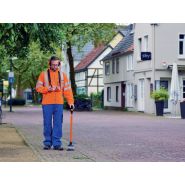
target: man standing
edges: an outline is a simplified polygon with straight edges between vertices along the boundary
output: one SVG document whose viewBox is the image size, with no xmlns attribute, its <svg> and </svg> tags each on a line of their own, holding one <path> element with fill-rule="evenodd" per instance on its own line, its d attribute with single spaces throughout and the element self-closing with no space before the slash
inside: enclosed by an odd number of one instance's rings
<svg viewBox="0 0 185 185">
<path fill-rule="evenodd" d="M 66 98 L 71 110 L 75 109 L 74 108 L 74 100 L 72 91 L 70 83 L 65 73 L 59 71 L 59 67 L 61 64 L 60 60 L 58 57 L 52 56 L 49 61 L 49 68 L 45 71 L 41 73 L 39 77 L 37 82 L 36 87 L 37 92 L 42 93 L 42 106 L 43 112 L 44 128 L 43 132 L 44 136 L 44 142 L 43 140 L 44 148 L 42 149 L 49 150 L 52 145 L 54 150 L 63 150 L 62 141 L 61 142 L 62 134 L 63 110 L 64 98 L 65 97 Z"/>
</svg>

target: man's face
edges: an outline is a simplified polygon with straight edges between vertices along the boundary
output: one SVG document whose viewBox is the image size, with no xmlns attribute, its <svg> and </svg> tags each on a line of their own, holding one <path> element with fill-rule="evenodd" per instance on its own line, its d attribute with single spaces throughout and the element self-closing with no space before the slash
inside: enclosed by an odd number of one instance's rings
<svg viewBox="0 0 185 185">
<path fill-rule="evenodd" d="M 60 61 L 58 60 L 55 60 L 51 61 L 51 64 L 50 69 L 54 71 L 55 71 L 59 68 L 58 67 Z"/>
</svg>

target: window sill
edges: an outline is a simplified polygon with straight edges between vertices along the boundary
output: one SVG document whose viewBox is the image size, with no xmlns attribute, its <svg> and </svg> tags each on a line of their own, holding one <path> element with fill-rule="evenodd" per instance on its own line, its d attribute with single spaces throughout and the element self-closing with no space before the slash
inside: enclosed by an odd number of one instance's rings
<svg viewBox="0 0 185 185">
<path fill-rule="evenodd" d="M 185 59 L 185 55 L 178 55 L 178 59 Z"/>
</svg>

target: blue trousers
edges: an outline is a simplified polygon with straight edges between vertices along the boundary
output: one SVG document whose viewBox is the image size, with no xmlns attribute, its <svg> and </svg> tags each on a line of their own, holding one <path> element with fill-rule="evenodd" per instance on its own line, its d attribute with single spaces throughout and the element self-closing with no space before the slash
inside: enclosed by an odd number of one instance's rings
<svg viewBox="0 0 185 185">
<path fill-rule="evenodd" d="M 43 144 L 48 146 L 52 146 L 53 144 L 53 147 L 57 146 L 61 146 L 62 144 L 61 137 L 62 139 L 62 132 L 63 114 L 63 105 L 61 104 L 49 104 L 47 105 L 42 105 L 43 114 L 43 118 L 44 126 L 43 131 L 44 139 Z"/>
</svg>

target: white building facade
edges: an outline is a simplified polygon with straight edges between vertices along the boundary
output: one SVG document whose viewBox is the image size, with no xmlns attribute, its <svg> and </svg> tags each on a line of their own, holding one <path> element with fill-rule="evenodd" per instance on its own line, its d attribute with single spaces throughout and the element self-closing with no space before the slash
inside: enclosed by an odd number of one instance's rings
<svg viewBox="0 0 185 185">
<path fill-rule="evenodd" d="M 172 70 L 173 63 L 176 62 L 178 66 L 179 77 L 181 93 L 180 99 L 185 98 L 185 24 L 171 24 L 163 23 L 157 24 L 141 23 L 133 24 L 133 28 L 131 32 L 133 35 L 133 51 L 129 53 L 127 52 L 122 52 L 122 47 L 124 50 L 125 45 L 120 43 L 120 48 L 117 49 L 117 54 L 111 57 L 112 56 L 105 57 L 104 62 L 104 71 L 110 73 L 109 75 L 104 75 L 105 92 L 104 97 L 104 101 L 105 107 L 117 107 L 121 109 L 125 108 L 148 113 L 155 113 L 155 107 L 154 100 L 150 96 L 151 92 L 162 87 L 166 88 L 170 94 Z M 120 72 L 117 74 L 113 74 L 114 63 L 113 61 L 119 59 L 119 68 Z M 172 104 L 169 100 L 165 102 L 165 107 L 164 111 L 170 113 L 172 110 Z M 141 59 L 141 52 L 147 52 L 151 56 L 147 59 Z M 178 104 L 178 114 L 179 112 L 179 102 Z"/>
<path fill-rule="evenodd" d="M 116 34 L 106 46 L 98 46 L 97 48 L 93 48 L 82 60 L 75 68 L 75 79 L 77 87 L 77 94 L 87 94 L 89 97 L 91 93 L 100 93 L 104 89 L 103 76 L 103 63 L 102 59 L 108 54 L 112 51 L 112 49 L 116 47 L 119 42 L 124 38 L 125 34 L 125 32 L 120 30 Z"/>
</svg>

